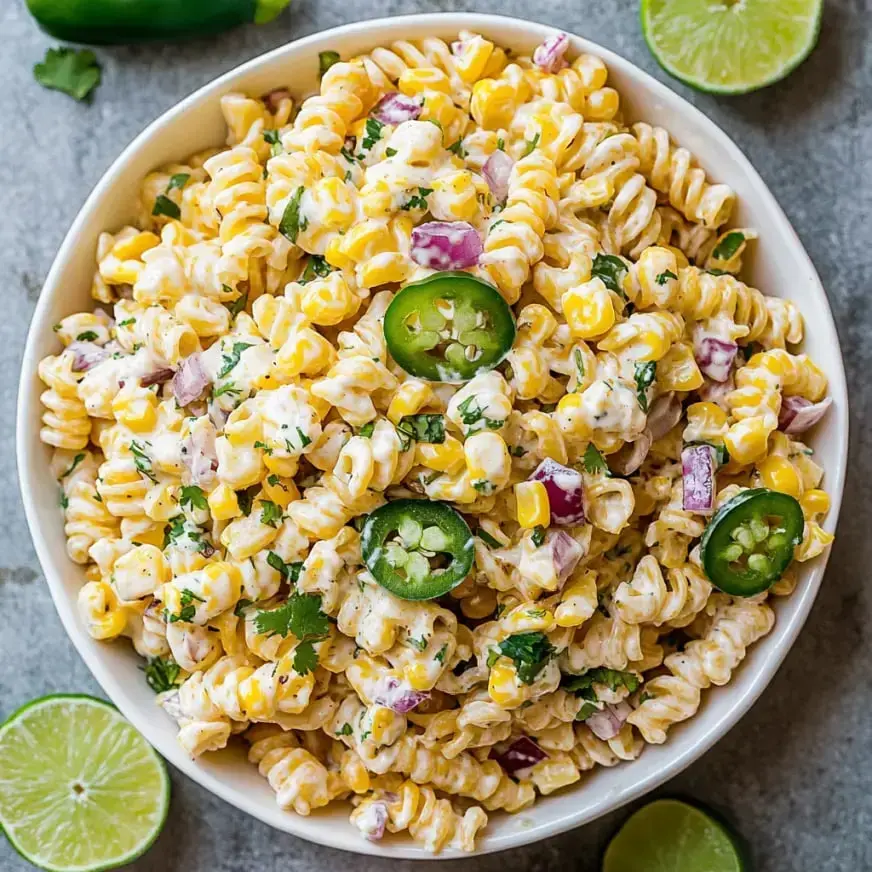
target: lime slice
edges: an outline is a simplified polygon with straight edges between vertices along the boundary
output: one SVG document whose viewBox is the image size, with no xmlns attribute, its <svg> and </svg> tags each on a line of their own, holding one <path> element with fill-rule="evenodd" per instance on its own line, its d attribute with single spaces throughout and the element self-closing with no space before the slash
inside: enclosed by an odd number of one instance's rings
<svg viewBox="0 0 872 872">
<path fill-rule="evenodd" d="M 30 862 L 47 870 L 94 872 L 128 863 L 144 852 L 152 843 L 164 824 L 169 805 L 170 783 L 163 760 L 111 704 L 84 695 L 53 695 L 34 700 L 17 711 L 0 728 L 0 824 L 14 847 Z"/>
<path fill-rule="evenodd" d="M 704 91 L 728 94 L 740 94 L 766 86 L 785 77 L 807 57 L 817 41 L 824 0 L 641 0 L 641 19 L 644 36 L 652 53 L 667 72 L 691 86 Z"/>
<path fill-rule="evenodd" d="M 678 800 L 662 799 L 653 802 L 643 807 L 630 817 L 608 845 L 603 862 L 602 872 L 742 872 L 743 868 L 741 857 L 733 838 L 723 826 L 700 809 Z"/>
</svg>

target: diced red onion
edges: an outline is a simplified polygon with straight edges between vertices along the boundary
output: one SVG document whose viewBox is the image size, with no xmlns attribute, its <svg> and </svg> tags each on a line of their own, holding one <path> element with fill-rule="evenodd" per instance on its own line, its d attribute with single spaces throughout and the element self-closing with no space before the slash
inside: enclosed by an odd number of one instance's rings
<svg viewBox="0 0 872 872">
<path fill-rule="evenodd" d="M 372 116 L 384 124 L 398 125 L 404 122 L 417 119 L 421 115 L 422 107 L 419 102 L 405 95 L 395 92 L 391 92 L 386 94 L 380 99 L 371 112 Z"/>
<path fill-rule="evenodd" d="M 462 269 L 476 265 L 483 250 L 481 238 L 475 228 L 466 221 L 447 222 L 432 221 L 416 226 L 412 232 L 411 258 L 421 266 L 438 270 Z"/>
<path fill-rule="evenodd" d="M 564 33 L 559 33 L 547 39 L 536 48 L 533 54 L 532 62 L 546 73 L 555 73 L 569 65 L 564 56 L 569 47 L 569 37 Z"/>
<path fill-rule="evenodd" d="M 791 435 L 802 434 L 820 420 L 832 404 L 832 398 L 828 397 L 817 403 L 813 403 L 804 398 L 796 396 L 782 397 L 782 403 L 777 426 L 785 433 Z"/>
<path fill-rule="evenodd" d="M 609 465 L 611 470 L 621 475 L 630 475 L 638 470 L 648 454 L 653 440 L 647 428 L 637 438 L 634 442 L 628 443 L 617 452 L 609 456 Z"/>
<path fill-rule="evenodd" d="M 73 354 L 72 370 L 75 372 L 86 372 L 110 357 L 111 353 L 103 347 L 92 342 L 77 341 L 70 344 L 68 348 Z"/>
<path fill-rule="evenodd" d="M 140 383 L 141 387 L 149 387 L 156 384 L 162 384 L 168 381 L 174 377 L 176 371 L 171 368 L 163 368 L 147 374 L 141 378 Z"/>
<path fill-rule="evenodd" d="M 219 464 L 216 449 L 216 432 L 210 420 L 205 425 L 196 427 L 193 434 L 184 439 L 181 444 L 181 462 L 189 472 L 191 483 L 208 486 L 212 483 Z"/>
<path fill-rule="evenodd" d="M 683 500 L 683 510 L 699 513 L 708 513 L 713 510 L 715 489 L 715 473 L 716 465 L 715 450 L 710 445 L 692 445 L 684 448 L 682 452 Z"/>
<path fill-rule="evenodd" d="M 682 402 L 671 392 L 657 397 L 650 406 L 646 423 L 646 429 L 653 441 L 658 440 L 669 433 L 680 420 L 682 413 Z"/>
<path fill-rule="evenodd" d="M 564 531 L 553 531 L 548 533 L 545 542 L 546 547 L 550 548 L 553 564 L 555 568 L 559 582 L 564 582 L 572 573 L 585 553 L 584 549 L 574 538 Z"/>
<path fill-rule="evenodd" d="M 505 152 L 498 149 L 489 156 L 482 168 L 482 175 L 487 183 L 494 198 L 499 203 L 504 203 L 508 197 L 509 179 L 514 163 L 513 159 Z"/>
<path fill-rule="evenodd" d="M 388 817 L 388 810 L 387 805 L 384 801 L 378 800 L 366 804 L 363 813 L 356 815 L 355 822 L 361 833 L 367 840 L 377 841 L 383 838 Z"/>
<path fill-rule="evenodd" d="M 180 367 L 173 377 L 172 384 L 172 391 L 179 406 L 184 407 L 199 399 L 210 382 L 210 378 L 203 367 L 200 353 L 198 352 L 184 359 Z"/>
<path fill-rule="evenodd" d="M 284 88 L 277 88 L 265 94 L 261 98 L 271 113 L 277 112 L 282 101 L 288 99 L 292 99 L 291 95 L 288 89 Z"/>
<path fill-rule="evenodd" d="M 491 750 L 490 757 L 496 760 L 505 771 L 511 775 L 523 769 L 527 769 L 548 758 L 548 754 L 538 746 L 534 740 L 526 736 L 522 736 L 512 742 L 504 751 Z"/>
<path fill-rule="evenodd" d="M 558 463 L 550 458 L 546 458 L 539 465 L 530 477 L 530 480 L 541 481 L 544 485 L 548 494 L 552 523 L 561 526 L 580 524 L 584 522 L 585 516 L 583 501 L 583 479 L 581 473 L 576 470 Z"/>
<path fill-rule="evenodd" d="M 594 734 L 602 740 L 606 741 L 618 735 L 628 716 L 632 713 L 633 709 L 627 702 L 622 702 L 615 704 L 606 704 L 603 710 L 597 712 L 588 717 L 585 722 Z"/>
<path fill-rule="evenodd" d="M 734 342 L 699 333 L 694 337 L 694 357 L 701 371 L 710 378 L 718 382 L 723 383 L 729 379 L 739 346 Z"/>
<path fill-rule="evenodd" d="M 430 698 L 430 693 L 425 691 L 417 691 L 392 676 L 387 676 L 379 681 L 374 697 L 375 703 L 386 707 L 397 713 L 405 714 L 412 710 L 421 703 Z"/>
<path fill-rule="evenodd" d="M 456 40 L 451 43 L 451 50 L 453 55 L 458 56 L 464 51 L 465 41 L 460 40 Z"/>
</svg>

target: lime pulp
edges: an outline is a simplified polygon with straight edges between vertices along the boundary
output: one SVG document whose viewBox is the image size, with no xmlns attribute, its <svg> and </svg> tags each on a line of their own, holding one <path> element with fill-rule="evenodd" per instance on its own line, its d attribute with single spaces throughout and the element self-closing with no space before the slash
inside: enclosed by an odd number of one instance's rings
<svg viewBox="0 0 872 872">
<path fill-rule="evenodd" d="M 761 88 L 785 77 L 807 57 L 817 42 L 824 0 L 677 0 L 641 0 L 641 19 L 643 34 L 655 58 L 667 72 L 696 89 L 715 93 L 740 94 Z"/>
<path fill-rule="evenodd" d="M 33 865 L 60 872 L 96 872 L 131 862 L 150 846 L 164 825 L 169 805 L 170 783 L 163 760 L 110 703 L 83 695 L 53 695 L 34 700 L 15 712 L 0 728 L 0 824 L 15 849 Z"/>
</svg>

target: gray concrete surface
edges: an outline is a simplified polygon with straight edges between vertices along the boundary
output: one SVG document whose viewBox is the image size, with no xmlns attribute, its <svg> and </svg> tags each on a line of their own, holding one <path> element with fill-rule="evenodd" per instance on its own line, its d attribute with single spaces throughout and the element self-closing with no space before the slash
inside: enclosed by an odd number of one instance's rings
<svg viewBox="0 0 872 872">
<path fill-rule="evenodd" d="M 0 322 L 0 589 L 0 720 L 31 697 L 55 691 L 101 692 L 63 632 L 42 579 L 20 506 L 14 463 L 13 426 L 17 376 L 27 324 L 56 249 L 86 195 L 121 149 L 153 118 L 214 76 L 286 41 L 351 20 L 418 11 L 494 11 L 527 16 L 586 35 L 642 66 L 703 109 L 739 143 L 781 202 L 817 266 L 835 312 L 849 375 L 853 435 L 848 488 L 836 547 L 822 591 L 803 634 L 762 700 L 716 748 L 662 790 L 688 794 L 719 808 L 747 839 L 758 872 L 859 872 L 872 869 L 872 635 L 872 595 L 867 580 L 872 559 L 869 439 L 872 360 L 872 214 L 872 7 L 869 0 L 833 0 L 827 3 L 820 42 L 812 57 L 787 80 L 758 94 L 725 100 L 696 93 L 667 78 L 649 55 L 638 28 L 636 0 L 546 0 L 542 2 L 469 0 L 294 0 L 294 9 L 272 25 L 181 45 L 99 49 L 104 79 L 90 107 L 36 86 L 30 71 L 51 41 L 36 29 L 20 0 L 0 0 L 0 271 L 3 298 Z M 389 863 L 319 847 L 266 828 L 175 773 L 171 818 L 154 848 L 131 868 L 143 870 L 288 870 L 312 872 L 353 864 L 361 872 L 400 872 L 424 867 L 412 862 Z M 522 850 L 442 865 L 439 869 L 514 872 L 525 870 L 596 870 L 605 841 L 626 813 L 620 812 L 589 826 Z M 0 872 L 28 867 L 0 838 Z"/>
</svg>

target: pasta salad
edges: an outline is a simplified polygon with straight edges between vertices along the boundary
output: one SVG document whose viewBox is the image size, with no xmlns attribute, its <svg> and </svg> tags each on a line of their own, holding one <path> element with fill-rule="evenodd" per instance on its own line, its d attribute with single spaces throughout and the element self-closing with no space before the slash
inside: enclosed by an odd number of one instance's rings
<svg viewBox="0 0 872 872">
<path fill-rule="evenodd" d="M 704 689 L 727 683 L 749 646 L 770 631 L 776 618 L 769 599 L 793 591 L 796 563 L 817 557 L 834 538 L 819 525 L 830 507 L 819 467 L 801 437 L 829 408 L 826 375 L 802 352 L 803 318 L 790 300 L 764 295 L 738 278 L 752 229 L 727 228 L 735 198 L 660 127 L 626 121 L 602 60 L 587 54 L 568 60 L 569 38 L 559 33 L 521 58 L 474 33 L 397 43 L 348 60 L 322 52 L 320 91 L 299 103 L 285 87 L 259 97 L 231 93 L 221 98 L 227 144 L 148 174 L 131 225 L 99 237 L 92 312 L 73 313 L 55 326 L 60 352 L 41 361 L 44 442 L 53 447 L 70 559 L 86 567 L 78 608 L 93 638 L 127 637 L 146 660 L 145 677 L 191 756 L 222 748 L 238 734 L 283 808 L 305 815 L 336 800 L 350 801 L 352 822 L 368 840 L 403 831 L 435 853 L 447 847 L 470 851 L 491 810 L 517 812 L 595 768 L 632 760 L 699 709 Z"/>
</svg>

